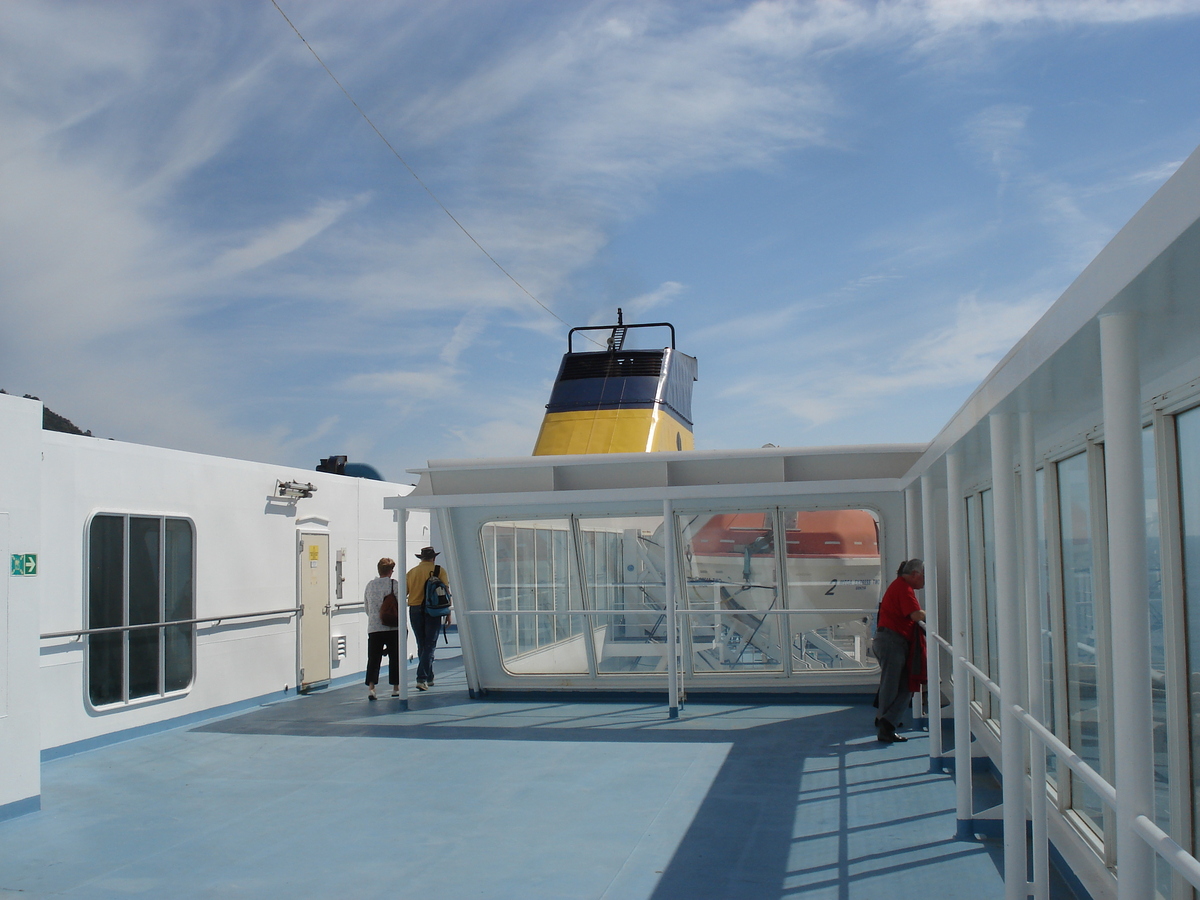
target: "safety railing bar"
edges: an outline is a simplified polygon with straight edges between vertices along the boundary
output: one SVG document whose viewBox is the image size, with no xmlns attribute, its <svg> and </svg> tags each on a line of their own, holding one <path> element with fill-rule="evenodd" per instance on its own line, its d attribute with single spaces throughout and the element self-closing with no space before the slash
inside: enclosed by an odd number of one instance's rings
<svg viewBox="0 0 1200 900">
<path fill-rule="evenodd" d="M 1040 722 L 1020 706 L 1013 705 L 1012 709 L 1020 721 L 1048 748 L 1052 751 L 1095 791 L 1111 807 L 1115 809 L 1116 801 L 1116 789 L 1073 750 L 1050 731 Z"/>
<path fill-rule="evenodd" d="M 199 624 L 239 619 L 293 615 L 303 611 L 301 606 L 281 609 L 249 613 L 235 614 L 159 622 L 74 630 L 41 634 L 42 640 L 69 637 L 80 637 L 95 634 L 111 633 L 152 628 L 162 628 L 180 625 Z"/>
<path fill-rule="evenodd" d="M 929 633 L 927 634 L 939 643 L 948 651 L 952 653 L 954 649 L 952 644 L 945 639 L 940 634 L 934 633 Z"/>
<path fill-rule="evenodd" d="M 661 614 L 661 609 L 647 607 L 638 609 L 583 609 L 561 610 L 467 610 L 465 615 L 491 616 L 514 615 L 641 615 Z M 711 616 L 716 615 L 824 615 L 849 613 L 853 614 L 874 612 L 874 610 L 821 609 L 803 610 L 777 610 L 748 608 L 739 610 L 721 609 L 677 609 L 677 615 Z"/>
<path fill-rule="evenodd" d="M 1165 832 L 1146 816 L 1140 815 L 1133 820 L 1134 830 L 1177 872 L 1195 888 L 1200 889 L 1200 862 L 1177 843 Z"/>
<path fill-rule="evenodd" d="M 990 693 L 998 699 L 1000 698 L 1000 686 L 995 682 L 985 673 L 970 662 L 961 657 L 959 659 L 967 670 L 983 683 Z"/>
<path fill-rule="evenodd" d="M 333 611 L 340 611 L 344 609 L 359 607 L 365 607 L 365 602 L 361 601 L 354 603 L 343 603 L 333 605 Z"/>
</svg>

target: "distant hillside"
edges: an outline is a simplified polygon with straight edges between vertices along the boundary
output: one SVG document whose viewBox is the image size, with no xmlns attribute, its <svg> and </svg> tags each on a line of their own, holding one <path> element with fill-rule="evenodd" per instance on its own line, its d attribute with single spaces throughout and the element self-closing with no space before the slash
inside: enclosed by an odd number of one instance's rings
<svg viewBox="0 0 1200 900">
<path fill-rule="evenodd" d="M 91 430 L 83 431 L 67 418 L 54 412 L 47 407 L 43 405 L 43 429 L 53 431 L 84 436 L 93 436 Z M 41 402 L 39 398 L 29 394 L 24 394 L 23 398 Z M 5 389 L 0 389 L 0 394 L 6 394 Z"/>
</svg>

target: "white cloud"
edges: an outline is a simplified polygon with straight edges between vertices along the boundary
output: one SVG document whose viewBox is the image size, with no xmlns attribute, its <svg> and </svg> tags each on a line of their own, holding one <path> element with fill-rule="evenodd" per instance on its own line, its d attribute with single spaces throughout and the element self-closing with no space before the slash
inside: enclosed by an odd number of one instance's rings
<svg viewBox="0 0 1200 900">
<path fill-rule="evenodd" d="M 352 205 L 349 200 L 318 203 L 308 214 L 272 225 L 242 246 L 225 251 L 215 259 L 212 267 L 214 276 L 221 277 L 236 275 L 272 262 L 297 250 L 338 221 Z M 365 198 L 359 198 L 359 204 Z"/>
</svg>

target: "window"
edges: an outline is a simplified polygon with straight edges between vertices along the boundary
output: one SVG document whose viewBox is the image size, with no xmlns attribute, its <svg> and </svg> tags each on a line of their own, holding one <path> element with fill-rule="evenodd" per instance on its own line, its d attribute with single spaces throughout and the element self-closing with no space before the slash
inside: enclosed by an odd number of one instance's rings
<svg viewBox="0 0 1200 900">
<path fill-rule="evenodd" d="M 192 681 L 194 625 L 186 621 L 195 617 L 193 574 L 193 530 L 190 521 L 174 518 L 103 514 L 94 516 L 89 525 L 87 627 L 118 629 L 88 636 L 88 671 L 89 695 L 93 706 L 105 706 L 187 690 Z"/>
<path fill-rule="evenodd" d="M 570 549 L 568 519 L 547 519 L 484 524 L 481 534 L 493 609 L 512 614 L 497 616 L 497 632 L 504 668 L 515 674 L 586 674 L 589 669 L 583 638 L 585 621 L 580 614 L 563 614 L 582 607 Z"/>
<path fill-rule="evenodd" d="M 1039 600 L 1038 605 L 1040 639 L 1040 650 L 1043 680 L 1043 698 L 1042 721 L 1052 732 L 1056 733 L 1054 662 L 1055 637 L 1050 583 L 1049 551 L 1046 535 L 1045 506 L 1045 469 L 1038 469 L 1035 474 L 1035 511 Z M 1047 771 L 1053 781 L 1057 773 L 1058 754 L 1046 753 Z"/>
<path fill-rule="evenodd" d="M 1196 688 L 1200 683 L 1200 407 L 1176 416 L 1181 521 L 1184 593 L 1187 629 L 1188 685 L 1184 686 L 1188 693 L 1194 806 L 1200 809 L 1200 706 L 1197 702 Z M 1200 852 L 1200 829 L 1196 829 L 1194 852 Z"/>
<path fill-rule="evenodd" d="M 1080 453 L 1058 463 L 1059 505 L 1067 675 L 1068 744 L 1095 770 L 1105 772 L 1101 759 L 1099 653 L 1095 599 L 1093 589 L 1094 550 L 1091 532 L 1091 499 L 1089 490 L 1087 453 Z M 1081 780 L 1072 775 L 1072 805 L 1099 834 L 1103 831 L 1103 806 L 1099 796 Z"/>
</svg>

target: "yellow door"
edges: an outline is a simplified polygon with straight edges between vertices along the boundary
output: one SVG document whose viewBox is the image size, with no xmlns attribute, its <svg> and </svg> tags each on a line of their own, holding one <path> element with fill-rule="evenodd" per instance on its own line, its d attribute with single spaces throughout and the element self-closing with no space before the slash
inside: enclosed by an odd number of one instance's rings
<svg viewBox="0 0 1200 900">
<path fill-rule="evenodd" d="M 302 534 L 300 542 L 299 576 L 300 592 L 300 671 L 298 681 L 300 691 L 305 692 L 310 686 L 330 681 L 331 675 L 330 644 L 330 585 L 329 536 L 325 534 Z"/>
</svg>

